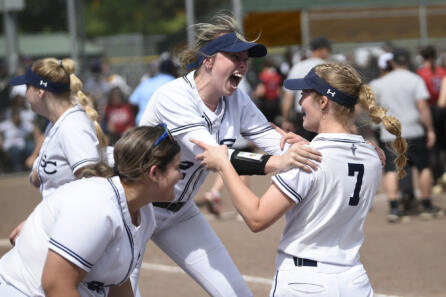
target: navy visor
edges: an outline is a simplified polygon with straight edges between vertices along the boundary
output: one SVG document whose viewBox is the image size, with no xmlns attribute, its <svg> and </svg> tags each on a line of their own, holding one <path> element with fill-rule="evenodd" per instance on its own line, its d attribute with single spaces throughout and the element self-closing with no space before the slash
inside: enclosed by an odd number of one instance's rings
<svg viewBox="0 0 446 297">
<path fill-rule="evenodd" d="M 304 78 L 298 79 L 285 79 L 284 84 L 285 88 L 292 90 L 313 90 L 344 106 L 348 107 L 353 106 L 357 103 L 358 97 L 354 97 L 346 94 L 333 87 L 317 75 L 313 68 Z"/>
<path fill-rule="evenodd" d="M 218 52 L 226 52 L 230 53 L 248 51 L 248 57 L 264 57 L 267 53 L 267 49 L 263 44 L 251 42 L 247 42 L 239 39 L 235 33 L 231 32 L 220 36 L 213 40 L 209 42 L 201 48 L 199 53 L 197 54 L 197 58 L 196 62 L 188 64 L 187 67 L 188 70 L 194 69 L 199 67 L 202 63 L 205 58 L 214 54 Z"/>
<path fill-rule="evenodd" d="M 52 92 L 57 93 L 64 93 L 70 91 L 70 84 L 59 83 L 53 82 L 47 79 L 42 77 L 36 73 L 31 70 L 31 67 L 29 67 L 24 75 L 13 77 L 10 81 L 10 85 L 16 85 L 29 84 L 35 87 Z"/>
</svg>

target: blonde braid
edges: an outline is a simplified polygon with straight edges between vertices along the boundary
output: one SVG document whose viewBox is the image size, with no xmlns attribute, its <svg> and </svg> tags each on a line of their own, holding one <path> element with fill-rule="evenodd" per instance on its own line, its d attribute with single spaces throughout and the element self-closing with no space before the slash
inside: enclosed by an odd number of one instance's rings
<svg viewBox="0 0 446 297">
<path fill-rule="evenodd" d="M 407 149 L 407 143 L 401 136 L 401 122 L 395 117 L 386 115 L 386 109 L 380 106 L 376 105 L 376 99 L 373 90 L 367 85 L 361 83 L 361 78 L 354 68 L 347 64 L 342 64 L 334 63 L 332 64 L 322 64 L 315 67 L 316 73 L 328 83 L 337 89 L 351 96 L 357 96 L 362 107 L 369 111 L 370 117 L 374 123 L 378 124 L 382 122 L 385 129 L 397 137 L 392 144 L 393 151 L 398 155 L 394 162 L 398 172 L 398 177 L 401 178 L 406 174 L 404 168 L 408 158 L 404 155 Z M 352 111 L 338 104 L 334 104 L 335 109 L 340 116 L 352 115 Z"/>
<path fill-rule="evenodd" d="M 62 59 L 62 66 L 69 75 L 70 79 L 70 87 L 72 95 L 76 97 L 78 101 L 83 107 L 87 115 L 94 123 L 95 128 L 97 137 L 99 141 L 99 146 L 104 149 L 107 145 L 107 139 L 98 121 L 99 116 L 97 112 L 92 105 L 88 97 L 84 94 L 82 90 L 83 86 L 82 81 L 74 74 L 75 68 L 75 62 L 71 59 Z"/>
<path fill-rule="evenodd" d="M 385 129 L 392 134 L 396 136 L 396 138 L 392 143 L 393 151 L 397 153 L 397 157 L 394 162 L 398 172 L 398 178 L 403 178 L 406 174 L 404 168 L 406 164 L 407 160 L 405 153 L 407 149 L 407 143 L 405 139 L 401 137 L 401 122 L 395 117 L 386 115 L 387 112 L 385 108 L 376 105 L 376 101 L 375 96 L 370 86 L 366 85 L 362 85 L 360 89 L 360 94 L 359 98 L 363 103 L 363 105 L 368 106 L 369 114 L 373 122 L 377 124 L 381 122 L 383 123 Z"/>
</svg>

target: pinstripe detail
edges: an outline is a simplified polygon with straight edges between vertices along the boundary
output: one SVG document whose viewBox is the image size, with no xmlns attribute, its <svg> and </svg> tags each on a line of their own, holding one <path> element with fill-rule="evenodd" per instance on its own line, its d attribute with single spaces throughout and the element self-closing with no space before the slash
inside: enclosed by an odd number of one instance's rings
<svg viewBox="0 0 446 297">
<path fill-rule="evenodd" d="M 243 136 L 253 136 L 261 134 L 274 129 L 272 126 L 268 126 L 264 128 L 259 131 L 255 132 L 244 132 L 240 134 Z"/>
<path fill-rule="evenodd" d="M 224 139 L 219 141 L 220 146 L 221 145 L 225 144 L 229 147 L 230 147 L 234 144 L 236 140 L 235 138 L 230 138 L 232 139 Z"/>
<path fill-rule="evenodd" d="M 85 159 L 77 162 L 71 166 L 72 171 L 74 171 L 75 168 L 84 163 L 90 162 L 94 161 L 92 162 L 99 162 L 99 159 L 95 158 L 91 158 L 89 159 Z"/>
<path fill-rule="evenodd" d="M 177 201 L 182 201 L 188 191 L 191 184 L 198 172 L 202 171 L 203 167 L 204 166 L 199 166 L 191 175 L 188 181 L 185 186 L 183 191 Z M 194 188 L 198 180 L 198 177 L 194 183 L 193 188 Z M 199 177 L 202 175 L 200 174 L 197 176 Z M 184 200 L 187 201 L 188 199 L 188 198 Z M 192 190 L 191 192 L 193 192 Z"/>
<path fill-rule="evenodd" d="M 208 129 L 210 133 L 211 134 L 212 134 L 213 128 L 212 122 L 206 114 L 207 113 L 203 113 L 202 117 L 204 118 L 208 125 Z"/>
<path fill-rule="evenodd" d="M 67 247 L 53 239 L 54 238 L 50 238 L 49 243 L 59 249 L 63 250 L 63 251 L 71 256 L 81 263 L 81 264 L 90 269 L 92 268 L 93 264 L 89 263 L 88 261 L 84 259 L 79 255 Z"/>
<path fill-rule="evenodd" d="M 292 195 L 299 201 L 297 202 L 301 202 L 302 198 L 295 190 L 285 183 L 285 182 L 280 176 L 276 175 L 277 176 L 274 176 L 281 186 L 284 188 Z"/>
<path fill-rule="evenodd" d="M 118 205 L 119 205 L 124 227 L 128 236 L 131 250 L 132 260 L 130 261 L 130 265 L 127 273 L 123 280 L 117 285 L 119 285 L 123 284 L 128 278 L 129 277 L 132 270 L 134 258 L 134 243 L 132 235 L 128 226 L 125 221 L 124 216 L 124 215 L 121 204 L 121 198 L 118 190 L 111 179 L 107 177 L 107 180 L 110 184 L 115 194 L 117 201 Z"/>
<path fill-rule="evenodd" d="M 189 84 L 190 87 L 193 88 L 192 84 L 189 80 L 185 74 L 183 77 L 182 77 L 187 84 Z"/>
<path fill-rule="evenodd" d="M 280 271 L 276 270 L 276 277 L 274 279 L 274 287 L 272 295 L 272 297 L 274 297 L 276 290 L 278 281 L 277 283 L 278 276 L 278 272 Z"/>
<path fill-rule="evenodd" d="M 363 141 L 357 141 L 348 139 L 332 138 L 319 137 L 314 139 L 312 140 L 314 141 L 329 141 L 336 142 L 353 143 L 366 143 Z"/>
<path fill-rule="evenodd" d="M 185 130 L 190 129 L 195 127 L 199 127 L 201 126 L 206 128 L 204 124 L 202 123 L 197 123 L 193 124 L 190 124 L 181 126 L 171 129 L 169 129 L 170 133 L 173 135 L 177 134 Z"/>
</svg>

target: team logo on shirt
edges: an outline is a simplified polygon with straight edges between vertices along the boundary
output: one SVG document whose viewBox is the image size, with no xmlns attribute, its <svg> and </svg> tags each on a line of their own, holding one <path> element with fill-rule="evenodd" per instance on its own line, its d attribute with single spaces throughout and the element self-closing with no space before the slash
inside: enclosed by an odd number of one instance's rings
<svg viewBox="0 0 446 297">
<path fill-rule="evenodd" d="M 41 160 L 40 165 L 43 169 L 43 171 L 47 174 L 55 174 L 57 171 L 56 166 L 57 168 L 57 164 L 56 161 L 51 161 L 47 160 L 47 156 L 45 155 L 44 154 Z"/>
<path fill-rule="evenodd" d="M 357 148 L 354 143 L 353 143 L 350 149 L 351 149 L 353 156 L 356 156 L 355 153 L 357 149 Z"/>
</svg>

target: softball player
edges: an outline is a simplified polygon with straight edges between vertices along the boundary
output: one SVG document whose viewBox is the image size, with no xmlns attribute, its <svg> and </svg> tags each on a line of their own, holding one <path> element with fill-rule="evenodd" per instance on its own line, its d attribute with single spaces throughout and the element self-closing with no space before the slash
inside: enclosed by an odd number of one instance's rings
<svg viewBox="0 0 446 297">
<path fill-rule="evenodd" d="M 134 297 L 128 277 L 135 267 L 141 265 L 146 243 L 155 229 L 155 218 L 151 201 L 168 201 L 174 198 L 174 185 L 182 177 L 179 167 L 181 158 L 179 145 L 170 136 L 164 125 L 153 127 L 139 127 L 129 131 L 115 145 L 114 154 L 118 176 L 113 176 L 113 169 L 99 162 L 94 168 L 84 170 L 84 174 L 100 174 L 104 177 L 85 178 L 67 184 L 54 191 L 52 195 L 41 202 L 28 218 L 14 248 L 0 259 L 0 297 L 24 296 L 73 296 L 78 293 L 81 297 L 110 296 Z"/>
<path fill-rule="evenodd" d="M 247 69 L 247 58 L 265 56 L 267 51 L 264 45 L 245 41 L 231 17 L 221 15 L 216 17 L 214 23 L 196 25 L 197 39 L 196 48 L 184 52 L 182 59 L 192 72 L 160 87 L 151 98 L 141 121 L 141 125 L 155 125 L 161 122 L 166 122 L 173 136 L 180 144 L 182 151 L 181 169 L 184 176 L 175 187 L 176 200 L 172 203 L 154 204 L 157 222 L 157 227 L 152 238 L 155 243 L 165 252 L 212 296 L 253 296 L 222 243 L 194 203 L 194 197 L 209 172 L 196 161 L 195 156 L 203 150 L 190 142 L 189 138 L 198 138 L 209 144 L 226 144 L 230 146 L 234 143 L 239 133 L 260 148 L 271 154 L 281 154 L 280 144 L 281 136 L 270 124 L 248 96 L 237 88 Z M 235 152 L 230 156 L 241 174 L 263 174 L 274 170 L 298 166 L 310 171 L 310 166 L 317 167 L 306 158 L 320 159 L 319 154 L 315 151 L 302 149 L 303 146 L 294 146 L 282 156 L 256 155 L 252 158 L 247 154 Z"/>
<path fill-rule="evenodd" d="M 286 88 L 294 90 L 303 90 L 303 96 L 299 102 L 305 114 L 303 125 L 305 129 L 319 133 L 312 141 L 310 146 L 324 154 L 318 170 L 310 173 L 295 168 L 272 177 L 273 183 L 260 200 L 242 182 L 231 165 L 225 157 L 228 149 L 224 146 L 214 148 L 200 141 L 192 140 L 207 151 L 196 156 L 206 168 L 219 171 L 231 193 L 236 207 L 253 232 L 261 231 L 277 221 L 282 215 L 286 214 L 286 224 L 278 250 L 274 283 L 269 296 L 373 296 L 373 291 L 364 268 L 360 261 L 359 250 L 364 238 L 362 227 L 381 180 L 381 163 L 374 147 L 366 143 L 362 136 L 350 134 L 349 121 L 353 119 L 354 107 L 358 99 L 368 107 L 371 118 L 378 123 L 382 121 L 387 129 L 398 137 L 395 141 L 398 155 L 397 166 L 401 173 L 404 167 L 406 143 L 401 137 L 401 125 L 397 118 L 386 116 L 384 108 L 376 106 L 374 95 L 369 86 L 363 85 L 355 70 L 351 66 L 335 64 L 322 64 L 314 68 L 302 79 L 288 79 L 284 84 Z"/>
<path fill-rule="evenodd" d="M 83 168 L 90 166 L 101 161 L 102 150 L 105 146 L 105 137 L 96 120 L 97 112 L 88 105 L 89 101 L 82 91 L 82 83 L 74 73 L 75 67 L 74 61 L 70 59 L 58 60 L 51 58 L 36 60 L 24 75 L 11 78 L 10 85 L 27 85 L 26 95 L 33 111 L 51 121 L 46 130 L 44 140 L 37 158 L 34 162 L 30 178 L 32 184 L 40 188 L 42 199 L 46 199 L 55 189 L 64 184 L 74 180 L 80 175 Z M 22 223 L 10 234 L 10 239 L 13 244 L 20 230 Z M 76 103 L 76 99 L 82 106 Z"/>
</svg>

